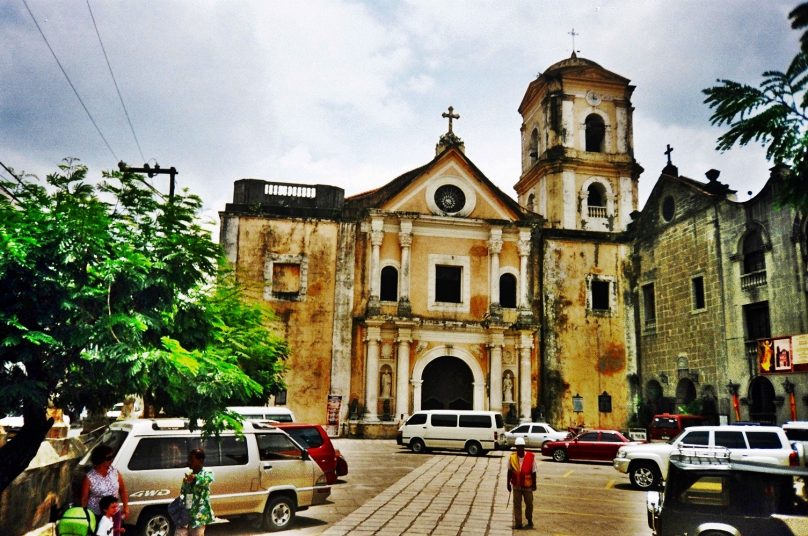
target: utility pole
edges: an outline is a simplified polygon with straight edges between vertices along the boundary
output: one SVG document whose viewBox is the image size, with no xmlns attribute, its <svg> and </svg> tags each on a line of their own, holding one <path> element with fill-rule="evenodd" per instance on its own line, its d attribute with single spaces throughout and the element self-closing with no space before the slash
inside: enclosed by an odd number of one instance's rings
<svg viewBox="0 0 808 536">
<path fill-rule="evenodd" d="M 174 166 L 167 169 L 160 168 L 159 164 L 155 163 L 154 169 L 146 162 L 142 168 L 136 168 L 127 166 L 123 161 L 120 161 L 118 165 L 120 171 L 125 172 L 146 173 L 149 178 L 159 174 L 166 174 L 170 175 L 169 203 L 173 203 L 175 188 L 175 177 L 178 173 Z"/>
</svg>

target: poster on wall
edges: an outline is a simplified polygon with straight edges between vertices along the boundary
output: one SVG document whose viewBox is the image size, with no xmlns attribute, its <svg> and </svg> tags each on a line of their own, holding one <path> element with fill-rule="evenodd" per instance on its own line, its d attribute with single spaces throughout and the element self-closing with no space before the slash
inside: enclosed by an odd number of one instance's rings
<svg viewBox="0 0 808 536">
<path fill-rule="evenodd" d="M 327 420 L 326 431 L 329 437 L 337 437 L 339 434 L 339 419 L 342 395 L 329 395 L 327 405 Z"/>
<path fill-rule="evenodd" d="M 758 340 L 757 351 L 758 369 L 761 374 L 784 373 L 808 370 L 808 334 L 793 336 Z"/>
</svg>

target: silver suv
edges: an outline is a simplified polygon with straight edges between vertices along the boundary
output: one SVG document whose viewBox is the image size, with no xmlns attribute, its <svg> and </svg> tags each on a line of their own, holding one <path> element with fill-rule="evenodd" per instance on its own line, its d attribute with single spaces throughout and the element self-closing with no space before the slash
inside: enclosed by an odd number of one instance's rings
<svg viewBox="0 0 808 536">
<path fill-rule="evenodd" d="M 723 447 L 728 448 L 733 461 L 751 461 L 789 466 L 800 465 L 799 453 L 791 444 L 782 428 L 775 426 L 758 426 L 724 425 L 722 426 L 697 426 L 688 428 L 667 443 L 647 443 L 620 447 L 613 462 L 614 468 L 623 473 L 628 473 L 633 487 L 645 490 L 656 488 L 667 476 L 670 454 L 682 447 Z"/>
<path fill-rule="evenodd" d="M 190 431 L 186 419 L 140 419 L 114 422 L 100 440 L 114 450 L 113 466 L 122 474 L 129 496 L 129 517 L 126 523 L 136 523 L 139 534 L 146 536 L 170 536 L 174 528 L 167 513 L 167 506 L 178 494 L 186 466 L 188 452 L 195 448 L 203 448 L 206 454 L 205 466 L 214 473 L 215 480 L 211 487 L 211 500 L 215 516 L 224 518 L 250 514 L 262 515 L 265 528 L 272 531 L 289 527 L 297 511 L 325 502 L 330 493 L 324 473 L 303 448 L 281 430 L 270 425 L 245 422 L 242 435 L 227 430 L 218 437 L 203 438 L 200 431 Z M 85 467 L 89 462 L 89 454 L 80 464 Z"/>
</svg>

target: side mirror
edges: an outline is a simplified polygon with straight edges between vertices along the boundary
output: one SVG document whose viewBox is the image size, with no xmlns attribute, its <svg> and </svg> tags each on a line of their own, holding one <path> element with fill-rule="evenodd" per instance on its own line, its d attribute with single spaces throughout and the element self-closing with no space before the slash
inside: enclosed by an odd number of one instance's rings
<svg viewBox="0 0 808 536">
<path fill-rule="evenodd" d="M 647 494 L 646 504 L 648 513 L 654 515 L 658 515 L 660 511 L 660 495 L 659 491 L 648 491 Z"/>
</svg>

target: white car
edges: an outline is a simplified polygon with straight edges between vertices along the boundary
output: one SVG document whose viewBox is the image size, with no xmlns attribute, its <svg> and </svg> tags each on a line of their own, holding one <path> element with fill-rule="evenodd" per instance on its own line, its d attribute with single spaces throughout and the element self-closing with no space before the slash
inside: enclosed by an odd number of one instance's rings
<svg viewBox="0 0 808 536">
<path fill-rule="evenodd" d="M 571 435 L 567 432 L 556 431 L 549 424 L 542 422 L 535 423 L 524 423 L 504 434 L 504 441 L 508 447 L 513 447 L 517 437 L 522 437 L 527 448 L 541 448 L 543 444 L 549 441 L 558 441 L 563 440 Z"/>
<path fill-rule="evenodd" d="M 782 428 L 775 426 L 758 426 L 724 425 L 722 426 L 699 426 L 689 427 L 668 443 L 647 443 L 620 447 L 613 462 L 613 467 L 620 472 L 628 474 L 633 487 L 643 490 L 650 490 L 658 487 L 667 476 L 671 454 L 685 448 L 713 449 L 716 447 L 728 449 L 731 461 L 758 462 L 789 466 L 800 466 L 800 454 L 797 448 L 792 445 Z"/>
</svg>

